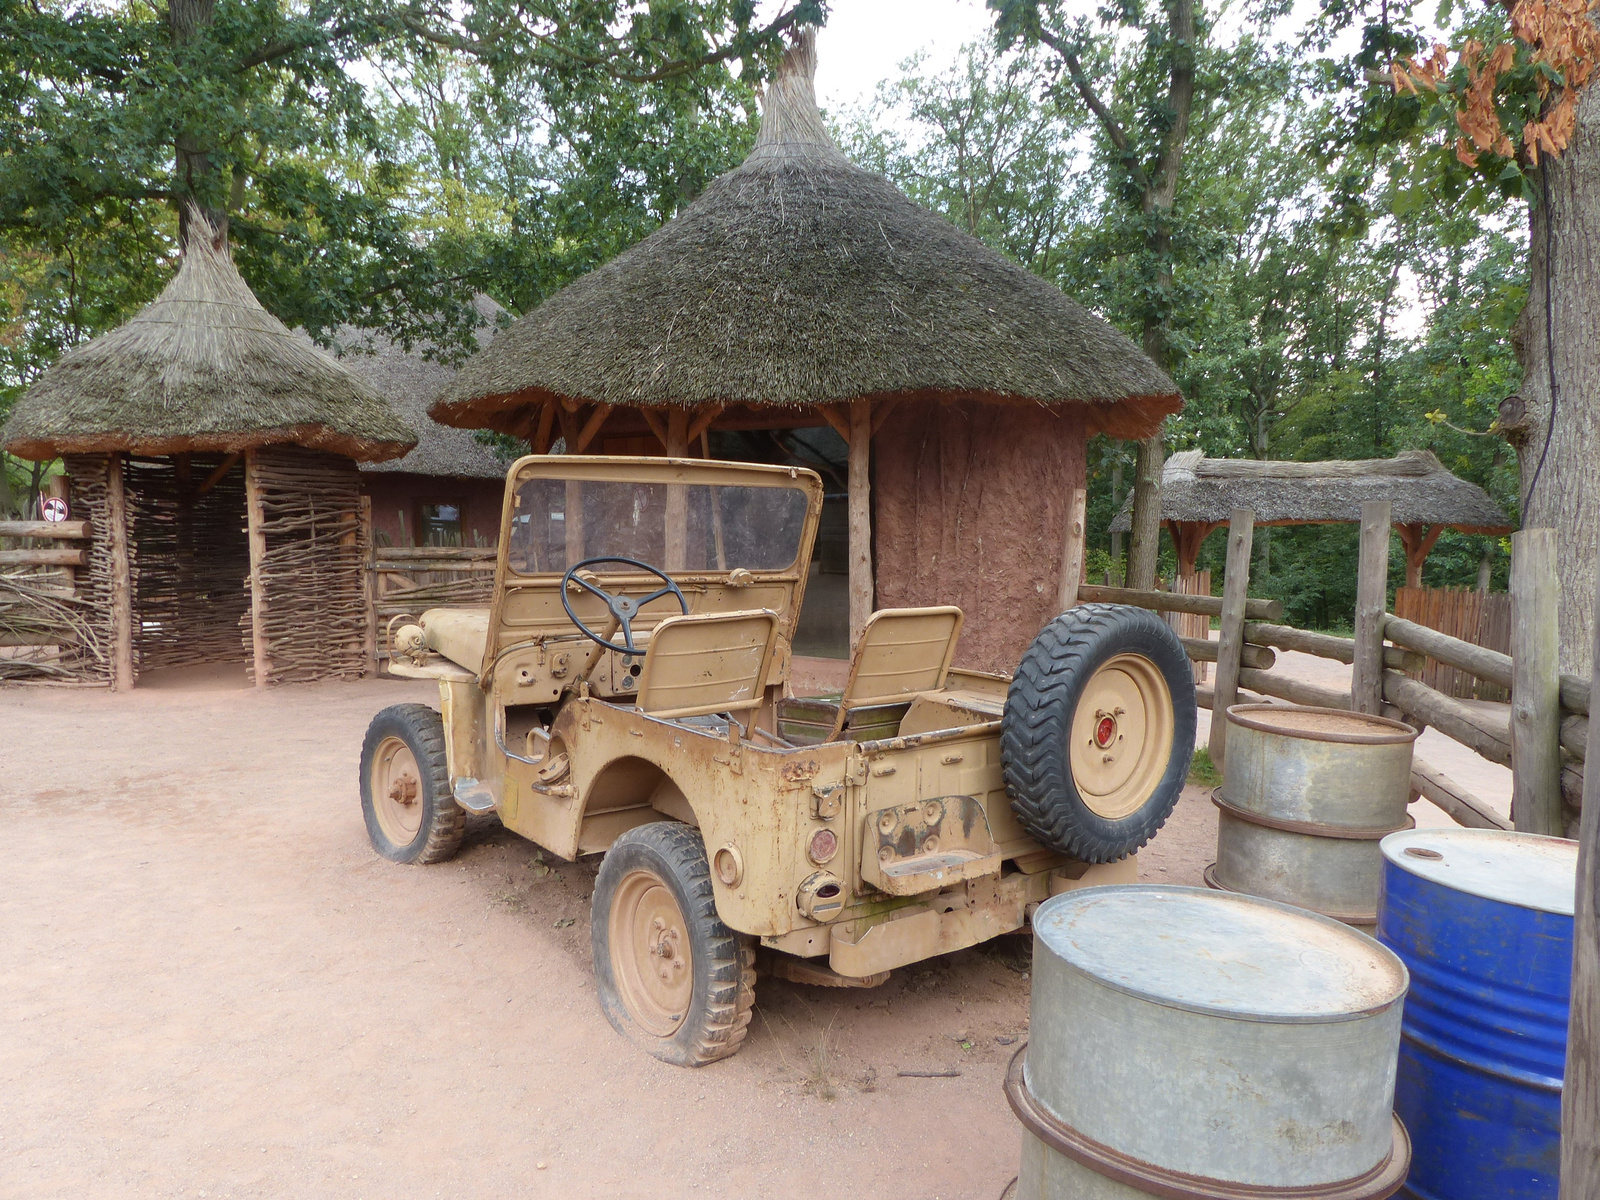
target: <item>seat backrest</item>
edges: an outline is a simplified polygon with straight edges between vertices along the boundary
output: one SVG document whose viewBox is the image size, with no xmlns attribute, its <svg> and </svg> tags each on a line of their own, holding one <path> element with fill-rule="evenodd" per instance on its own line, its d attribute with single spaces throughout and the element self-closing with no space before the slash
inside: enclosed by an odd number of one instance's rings
<svg viewBox="0 0 1600 1200">
<path fill-rule="evenodd" d="M 840 706 L 843 710 L 907 701 L 915 693 L 943 688 L 963 621 L 962 611 L 956 606 L 935 607 L 879 610 L 870 617 L 856 647 Z"/>
<path fill-rule="evenodd" d="M 653 628 L 640 675 L 636 701 L 639 709 L 657 716 L 676 717 L 746 710 L 759 707 L 778 633 L 779 621 L 775 612 L 766 609 L 667 617 Z"/>
</svg>

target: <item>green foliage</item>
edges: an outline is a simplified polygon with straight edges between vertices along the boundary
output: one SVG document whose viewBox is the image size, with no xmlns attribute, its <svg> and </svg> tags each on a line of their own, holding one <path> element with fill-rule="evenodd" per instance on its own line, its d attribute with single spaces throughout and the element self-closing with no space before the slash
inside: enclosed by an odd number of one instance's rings
<svg viewBox="0 0 1600 1200">
<path fill-rule="evenodd" d="M 1214 788 L 1220 786 L 1224 777 L 1211 760 L 1208 747 L 1204 745 L 1196 745 L 1187 779 L 1190 785 L 1206 788 Z"/>
</svg>

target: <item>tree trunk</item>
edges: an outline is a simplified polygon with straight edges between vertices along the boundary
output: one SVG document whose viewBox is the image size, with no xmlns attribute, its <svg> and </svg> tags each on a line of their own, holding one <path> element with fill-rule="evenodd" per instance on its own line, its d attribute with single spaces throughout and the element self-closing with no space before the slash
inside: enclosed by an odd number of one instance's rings
<svg viewBox="0 0 1600 1200">
<path fill-rule="evenodd" d="M 1530 292 L 1514 338 L 1525 375 L 1521 390 L 1526 428 L 1506 431 L 1518 441 L 1523 527 L 1547 526 L 1556 530 L 1560 571 L 1559 619 L 1561 670 L 1587 679 L 1592 670 L 1592 628 L 1596 595 L 1595 547 L 1600 541 L 1600 88 L 1590 86 L 1578 104 L 1576 129 L 1562 157 L 1543 161 L 1540 200 L 1530 213 Z M 1554 423 L 1550 421 L 1552 382 L 1554 386 Z"/>
<path fill-rule="evenodd" d="M 220 234 L 226 232 L 227 212 L 211 204 L 208 199 L 215 170 L 210 147 L 193 128 L 183 128 L 176 134 L 174 184 L 176 193 L 193 200 Z M 169 0 L 167 14 L 169 29 L 174 47 L 179 50 L 202 37 L 214 21 L 216 0 Z M 189 217 L 187 206 L 179 204 L 180 245 L 188 227 Z"/>
<path fill-rule="evenodd" d="M 1162 437 L 1159 433 L 1138 443 L 1127 581 L 1127 587 L 1145 590 L 1153 588 L 1157 572 L 1160 530 L 1160 483 L 1164 462 L 1164 450 Z"/>
</svg>

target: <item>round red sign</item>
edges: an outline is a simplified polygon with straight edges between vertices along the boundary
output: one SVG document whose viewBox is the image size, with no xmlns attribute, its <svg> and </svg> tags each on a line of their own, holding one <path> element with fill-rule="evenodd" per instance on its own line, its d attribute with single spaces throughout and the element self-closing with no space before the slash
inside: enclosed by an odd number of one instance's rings
<svg viewBox="0 0 1600 1200">
<path fill-rule="evenodd" d="M 68 517 L 68 505 L 65 499 L 58 497 L 46 497 L 41 504 L 41 514 L 44 520 L 54 523 L 64 522 Z"/>
</svg>

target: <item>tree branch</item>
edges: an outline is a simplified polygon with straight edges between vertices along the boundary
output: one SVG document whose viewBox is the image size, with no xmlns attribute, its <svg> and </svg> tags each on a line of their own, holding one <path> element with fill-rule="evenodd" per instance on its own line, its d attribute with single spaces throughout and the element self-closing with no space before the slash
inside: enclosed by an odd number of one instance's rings
<svg viewBox="0 0 1600 1200">
<path fill-rule="evenodd" d="M 1151 200 L 1161 208 L 1171 208 L 1174 201 L 1193 100 L 1195 84 L 1195 16 L 1193 0 L 1170 0 L 1169 17 L 1169 35 L 1174 47 L 1167 105 L 1172 115 L 1172 122 L 1163 140 L 1156 170 L 1156 184 Z"/>
<path fill-rule="evenodd" d="M 1099 120 L 1107 136 L 1117 150 L 1138 187 L 1142 190 L 1148 190 L 1149 181 L 1132 148 L 1126 132 L 1095 92 L 1083 68 L 1077 53 L 1065 40 L 1046 30 L 1040 30 L 1039 39 L 1060 56 L 1079 95 L 1085 105 Z M 1192 6 L 1190 17 L 1192 31 Z M 1190 0 L 1179 0 L 1186 4 Z"/>
</svg>

